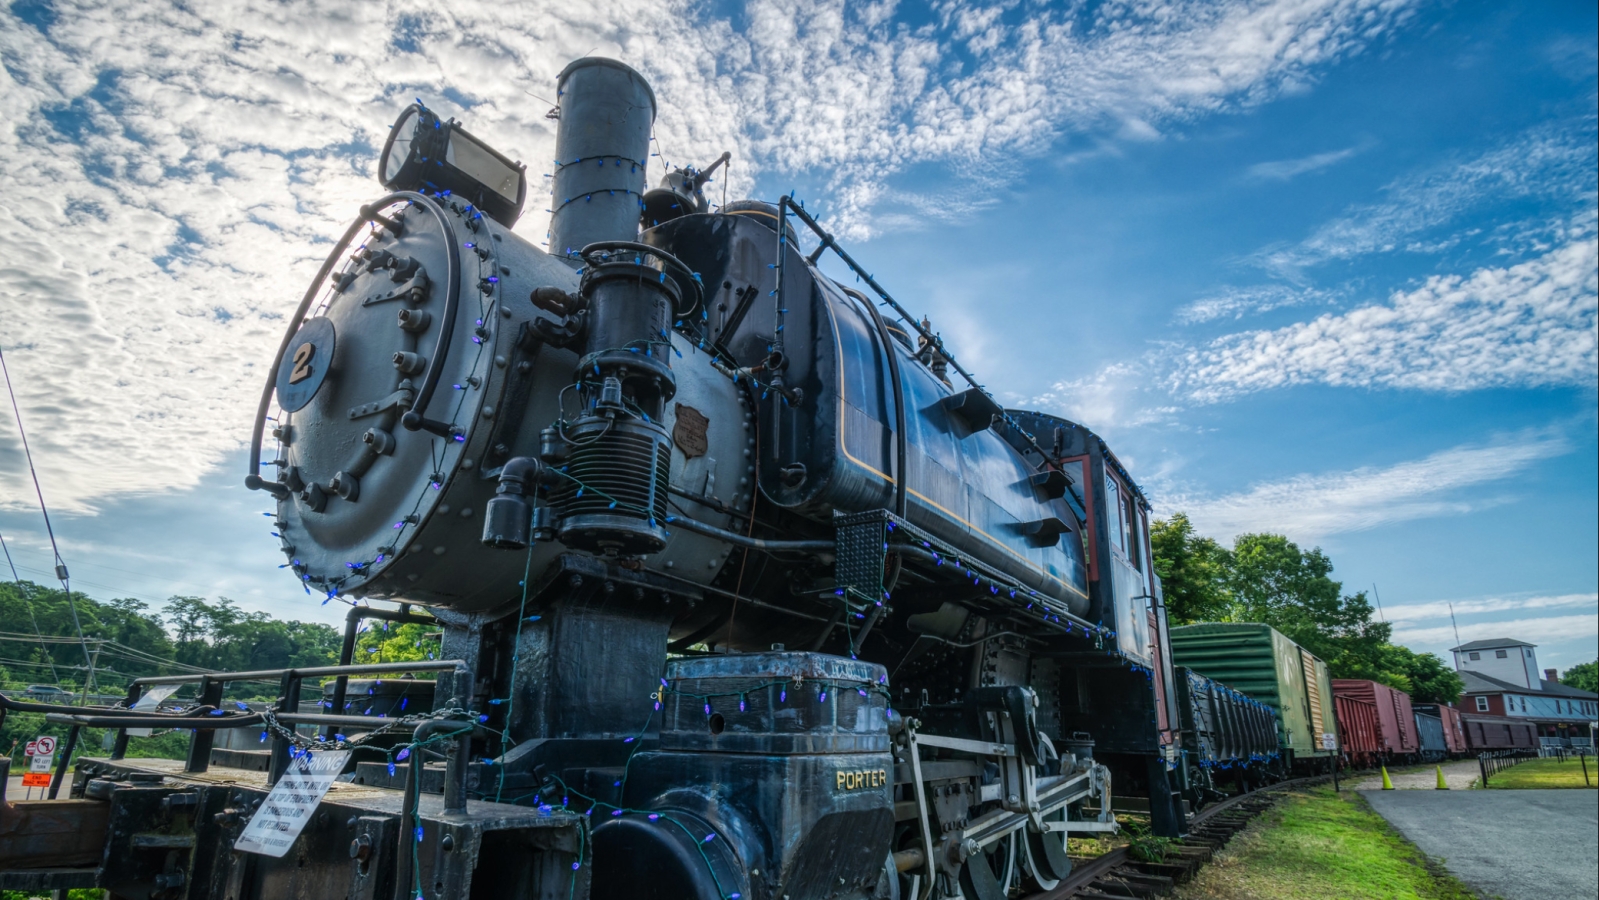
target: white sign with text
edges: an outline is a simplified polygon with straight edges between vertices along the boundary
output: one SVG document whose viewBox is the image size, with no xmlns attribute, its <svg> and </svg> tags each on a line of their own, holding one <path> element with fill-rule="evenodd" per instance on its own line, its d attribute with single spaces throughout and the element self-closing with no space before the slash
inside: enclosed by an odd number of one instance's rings
<svg viewBox="0 0 1599 900">
<path fill-rule="evenodd" d="M 351 754 L 349 750 L 303 753 L 291 761 L 288 770 L 272 789 L 235 844 L 235 849 L 280 858 L 285 855 L 310 819 L 334 780 L 343 770 Z"/>
</svg>

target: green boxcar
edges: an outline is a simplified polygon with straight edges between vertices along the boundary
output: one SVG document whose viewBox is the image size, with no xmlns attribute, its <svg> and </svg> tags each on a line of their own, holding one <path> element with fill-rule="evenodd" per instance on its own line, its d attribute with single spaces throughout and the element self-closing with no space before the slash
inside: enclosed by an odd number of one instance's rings
<svg viewBox="0 0 1599 900">
<path fill-rule="evenodd" d="M 1329 744 L 1336 730 L 1330 674 L 1326 664 L 1274 629 L 1264 624 L 1209 623 L 1171 628 L 1170 635 L 1173 663 L 1206 675 L 1279 710 L 1279 745 L 1298 759 L 1332 756 Z"/>
</svg>

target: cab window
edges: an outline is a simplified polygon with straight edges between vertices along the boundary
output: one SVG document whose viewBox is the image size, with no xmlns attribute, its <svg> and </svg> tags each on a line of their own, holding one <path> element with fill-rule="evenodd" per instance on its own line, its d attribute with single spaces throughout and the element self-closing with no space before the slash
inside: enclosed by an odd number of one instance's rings
<svg viewBox="0 0 1599 900">
<path fill-rule="evenodd" d="M 1117 482 L 1108 474 L 1105 478 L 1105 507 L 1107 515 L 1106 531 L 1113 547 L 1125 555 L 1127 551 L 1125 515 L 1123 506 L 1122 493 Z"/>
</svg>

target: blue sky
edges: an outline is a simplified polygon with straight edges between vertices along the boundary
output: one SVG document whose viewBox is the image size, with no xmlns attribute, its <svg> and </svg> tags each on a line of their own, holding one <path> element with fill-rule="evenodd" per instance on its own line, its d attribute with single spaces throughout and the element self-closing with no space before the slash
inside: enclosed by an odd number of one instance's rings
<svg viewBox="0 0 1599 900">
<path fill-rule="evenodd" d="M 1464 640 L 1504 635 L 1539 643 L 1542 664 L 1564 667 L 1599 654 L 1599 449 L 1596 445 L 1596 17 L 1591 3 L 1500 4 L 1343 0 L 1142 4 L 746 2 L 713 5 L 612 0 L 588 4 L 213 3 L 198 12 L 156 3 L 22 2 L 0 9 L 0 332 L 76 584 L 98 596 L 224 595 L 284 617 L 335 619 L 283 574 L 257 498 L 238 486 L 253 399 L 285 317 L 343 222 L 376 191 L 372 157 L 398 107 L 419 94 L 536 171 L 554 144 L 545 99 L 565 62 L 590 52 L 622 58 L 647 73 L 662 104 L 656 132 L 664 159 L 702 162 L 730 149 L 729 197 L 796 191 L 912 311 L 929 315 L 965 364 L 1008 403 L 1066 414 L 1105 434 L 1164 512 L 1183 510 L 1217 539 L 1267 529 L 1328 551 L 1349 591 L 1375 586 L 1402 642 L 1437 653 L 1452 644 L 1451 602 Z M 27 577 L 44 578 L 49 560 L 9 412 L 0 429 L 0 523 Z M 535 211 L 517 231 L 542 236 L 546 219 Z"/>
</svg>

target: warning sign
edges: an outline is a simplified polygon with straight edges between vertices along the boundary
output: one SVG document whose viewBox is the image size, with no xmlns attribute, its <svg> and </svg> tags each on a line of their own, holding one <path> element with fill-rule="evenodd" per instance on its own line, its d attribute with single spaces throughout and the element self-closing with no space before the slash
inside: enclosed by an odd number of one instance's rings
<svg viewBox="0 0 1599 900">
<path fill-rule="evenodd" d="M 272 789 L 235 844 L 235 849 L 279 858 L 285 855 L 307 823 L 334 780 L 342 771 L 351 754 L 349 750 L 303 753 L 292 760 L 288 770 Z"/>
<path fill-rule="evenodd" d="M 39 787 L 49 787 L 51 782 L 51 775 L 47 773 L 37 773 L 31 772 L 23 775 L 21 779 L 22 786 L 26 788 Z"/>
</svg>

